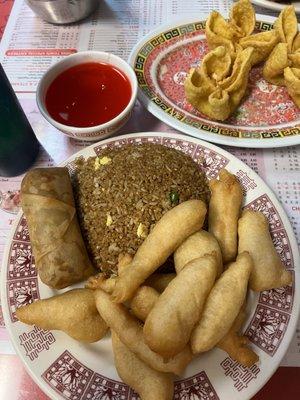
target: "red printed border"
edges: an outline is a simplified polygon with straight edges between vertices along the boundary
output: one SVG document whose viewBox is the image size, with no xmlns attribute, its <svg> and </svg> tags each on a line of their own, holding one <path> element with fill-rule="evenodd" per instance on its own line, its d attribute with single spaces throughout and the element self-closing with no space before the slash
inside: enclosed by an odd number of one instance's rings
<svg viewBox="0 0 300 400">
<path fill-rule="evenodd" d="M 290 315 L 284 312 L 265 306 L 258 304 L 254 315 L 245 333 L 250 340 L 258 347 L 270 356 L 274 356 L 279 347 L 282 340 L 287 329 L 290 318 Z"/>
<path fill-rule="evenodd" d="M 24 215 L 23 215 L 19 222 L 13 237 L 13 240 L 25 242 L 30 242 L 30 240 L 28 228 L 26 219 Z"/>
<path fill-rule="evenodd" d="M 9 262 L 7 272 L 7 280 L 26 279 L 32 277 L 37 277 L 37 271 L 35 265 L 34 258 L 32 252 L 32 247 L 30 243 L 26 242 L 21 242 L 13 241 L 10 250 Z"/>
<path fill-rule="evenodd" d="M 40 353 L 44 351 L 49 351 L 50 347 L 56 340 L 53 335 L 52 332 L 44 330 L 35 326 L 34 328 L 27 332 L 23 332 L 20 336 L 19 334 L 20 345 L 24 348 L 26 357 L 33 361 L 38 358 Z"/>
<path fill-rule="evenodd" d="M 93 399 L 102 400 L 138 400 L 139 396 L 128 386 L 122 382 L 111 379 L 94 372 L 83 364 L 68 351 L 64 351 L 45 371 L 42 376 L 45 382 L 64 398 L 74 400 Z M 174 391 L 174 400 L 192 399 L 207 400 L 220 400 L 212 385 L 206 373 L 203 371 L 189 378 L 180 380 L 175 382 Z"/>
<path fill-rule="evenodd" d="M 38 285 L 38 278 L 29 278 L 27 279 L 20 279 L 11 281 L 7 281 L 7 291 L 8 305 L 10 316 L 12 322 L 16 322 L 18 320 L 15 313 L 17 308 L 30 304 L 40 298 L 39 290 Z"/>
<path fill-rule="evenodd" d="M 180 380 L 175 382 L 174 393 L 174 400 L 195 399 L 200 399 L 207 400 L 205 399 L 214 400 L 220 400 L 215 390 L 208 377 L 204 371 L 203 371 L 195 375 L 186 379 Z"/>
<path fill-rule="evenodd" d="M 248 387 L 249 383 L 254 379 L 256 379 L 261 369 L 256 365 L 251 366 L 253 367 L 248 368 L 243 366 L 229 357 L 227 357 L 222 361 L 220 365 L 224 370 L 225 376 L 229 376 L 234 382 L 234 386 L 239 392 Z"/>
</svg>

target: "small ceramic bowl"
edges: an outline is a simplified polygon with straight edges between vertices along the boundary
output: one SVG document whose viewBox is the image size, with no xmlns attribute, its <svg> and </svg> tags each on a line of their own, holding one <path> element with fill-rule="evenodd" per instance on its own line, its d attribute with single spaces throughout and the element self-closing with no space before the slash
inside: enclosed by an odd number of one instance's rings
<svg viewBox="0 0 300 400">
<path fill-rule="evenodd" d="M 123 60 L 118 56 L 108 53 L 97 51 L 85 51 L 73 54 L 58 62 L 48 69 L 41 79 L 38 85 L 36 95 L 36 100 L 40 111 L 47 121 L 63 133 L 70 137 L 82 140 L 93 141 L 100 140 L 110 136 L 122 127 L 126 123 L 129 118 L 137 96 L 137 78 L 132 68 Z M 129 102 L 125 109 L 114 118 L 105 123 L 90 127 L 72 127 L 58 122 L 51 117 L 45 105 L 45 99 L 48 88 L 55 78 L 64 71 L 76 65 L 90 62 L 103 62 L 115 66 L 126 75 L 131 85 L 131 97 Z"/>
</svg>

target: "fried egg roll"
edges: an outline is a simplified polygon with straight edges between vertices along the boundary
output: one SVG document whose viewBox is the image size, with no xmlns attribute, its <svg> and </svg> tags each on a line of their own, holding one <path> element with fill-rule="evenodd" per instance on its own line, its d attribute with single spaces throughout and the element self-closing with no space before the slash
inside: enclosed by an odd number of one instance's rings
<svg viewBox="0 0 300 400">
<path fill-rule="evenodd" d="M 40 279 L 51 288 L 60 289 L 81 281 L 93 274 L 93 269 L 86 250 L 77 219 L 71 183 L 67 168 L 38 168 L 30 171 L 25 175 L 21 185 L 21 205 L 27 220 L 30 238 L 36 265 Z"/>
</svg>

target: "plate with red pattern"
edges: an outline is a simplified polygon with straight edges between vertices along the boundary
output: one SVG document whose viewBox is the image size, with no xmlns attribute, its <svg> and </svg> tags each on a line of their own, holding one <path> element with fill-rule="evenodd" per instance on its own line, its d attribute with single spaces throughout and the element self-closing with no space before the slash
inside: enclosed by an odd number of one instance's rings
<svg viewBox="0 0 300 400">
<path fill-rule="evenodd" d="M 197 67 L 209 49 L 205 37 L 205 20 L 182 20 L 156 29 L 143 38 L 134 48 L 129 58 L 129 62 L 135 71 L 138 81 L 138 97 L 148 111 L 167 124 L 184 133 L 211 142 L 230 146 L 265 148 L 270 147 L 281 147 L 300 144 L 300 111 L 288 95 L 286 88 L 273 85 L 267 82 L 262 75 L 262 64 L 251 69 L 247 92 L 244 99 L 236 111 L 228 120 L 223 122 L 210 120 L 207 116 L 203 115 L 187 102 L 184 91 L 184 81 L 191 67 Z M 274 18 L 267 16 L 257 15 L 256 31 L 267 31 L 273 28 Z"/>
<path fill-rule="evenodd" d="M 217 348 L 194 359 L 183 375 L 175 379 L 175 400 L 197 399 L 202 400 L 238 400 L 251 398 L 266 382 L 277 368 L 288 347 L 296 327 L 300 301 L 299 284 L 300 280 L 298 248 L 293 232 L 287 217 L 276 197 L 258 175 L 242 162 L 229 153 L 211 144 L 192 137 L 176 134 L 151 132 L 125 135 L 104 140 L 81 150 L 63 163 L 73 174 L 75 158 L 99 155 L 103 149 L 119 147 L 129 143 L 139 144 L 149 142 L 177 149 L 191 156 L 205 172 L 209 179 L 216 178 L 221 168 L 226 168 L 237 176 L 243 188 L 244 196 L 244 207 L 263 212 L 269 220 L 270 232 L 277 250 L 286 268 L 292 272 L 293 280 L 291 286 L 249 295 L 247 303 L 247 318 L 242 329 L 261 360 L 250 368 L 245 368 L 232 359 L 224 352 Z M 21 211 L 17 217 L 9 237 L 3 260 L 1 280 L 1 301 L 6 326 L 15 349 L 36 383 L 53 399 L 84 400 L 136 400 L 140 397 L 121 381 L 114 367 L 110 335 L 95 344 L 84 344 L 77 342 L 61 331 L 47 331 L 21 323 L 17 320 L 15 312 L 18 307 L 34 302 L 38 299 L 51 297 L 59 292 L 51 289 L 41 282 L 36 271 L 26 220 Z"/>
</svg>

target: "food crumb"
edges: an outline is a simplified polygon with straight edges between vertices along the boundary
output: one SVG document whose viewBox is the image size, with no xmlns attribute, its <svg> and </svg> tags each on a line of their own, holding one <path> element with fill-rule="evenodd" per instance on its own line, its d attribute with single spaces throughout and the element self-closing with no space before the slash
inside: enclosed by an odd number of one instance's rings
<svg viewBox="0 0 300 400">
<path fill-rule="evenodd" d="M 108 212 L 107 215 L 106 226 L 110 227 L 108 226 L 112 225 L 113 221 L 111 216 Z"/>
<path fill-rule="evenodd" d="M 147 228 L 141 223 L 140 223 L 137 230 L 137 236 L 141 238 L 146 238 L 147 236 Z"/>
<path fill-rule="evenodd" d="M 101 158 L 97 157 L 95 158 L 95 162 L 94 167 L 95 165 L 95 170 L 99 170 L 100 168 L 100 166 L 102 166 L 110 164 L 112 160 L 111 159 L 110 157 L 105 156 Z"/>
<path fill-rule="evenodd" d="M 94 167 L 96 171 L 97 170 L 100 168 L 100 162 L 99 157 L 95 157 Z"/>
<path fill-rule="evenodd" d="M 101 158 L 100 159 L 100 163 L 101 165 L 105 165 L 110 164 L 112 160 L 111 159 L 110 157 L 105 156 Z"/>
</svg>

